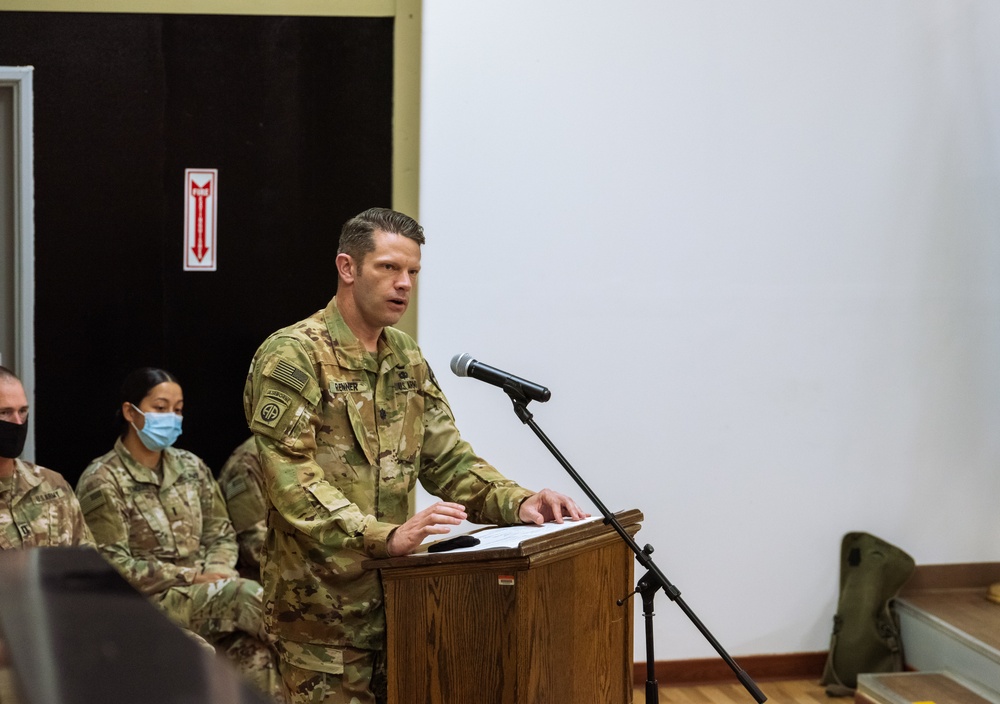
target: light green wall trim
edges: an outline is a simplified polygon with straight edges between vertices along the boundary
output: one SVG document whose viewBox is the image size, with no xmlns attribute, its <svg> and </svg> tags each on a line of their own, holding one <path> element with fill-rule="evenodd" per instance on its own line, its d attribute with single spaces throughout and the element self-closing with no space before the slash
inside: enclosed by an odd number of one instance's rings
<svg viewBox="0 0 1000 704">
<path fill-rule="evenodd" d="M 146 0 L 141 2 L 137 0 L 0 0 L 0 11 L 91 12 L 171 14 L 220 14 L 243 15 L 394 17 L 394 83 L 392 180 L 391 207 L 419 220 L 419 187 L 422 24 L 422 0 Z M 417 293 L 415 289 L 408 311 L 399 324 L 400 328 L 416 338 L 417 327 Z"/>
<path fill-rule="evenodd" d="M 421 100 L 422 0 L 397 0 L 394 37 L 394 86 L 392 207 L 411 216 L 419 221 L 420 110 Z M 418 326 L 418 289 L 413 290 L 408 310 L 397 326 L 416 339 Z"/>
<path fill-rule="evenodd" d="M 335 16 L 390 17 L 396 14 L 397 0 L 131 0 L 0 0 L 0 10 L 15 11 L 135 13 L 170 14 L 282 15 L 297 16 Z"/>
</svg>

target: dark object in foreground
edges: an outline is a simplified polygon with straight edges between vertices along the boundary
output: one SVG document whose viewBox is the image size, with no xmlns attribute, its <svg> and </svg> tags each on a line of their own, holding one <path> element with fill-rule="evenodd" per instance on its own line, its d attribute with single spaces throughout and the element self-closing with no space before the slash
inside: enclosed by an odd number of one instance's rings
<svg viewBox="0 0 1000 704">
<path fill-rule="evenodd" d="M 223 659 L 212 657 L 134 589 L 94 549 L 74 547 L 55 547 L 0 552 L 0 668 L 10 668 L 19 704 L 135 704 L 267 704 Z"/>
</svg>

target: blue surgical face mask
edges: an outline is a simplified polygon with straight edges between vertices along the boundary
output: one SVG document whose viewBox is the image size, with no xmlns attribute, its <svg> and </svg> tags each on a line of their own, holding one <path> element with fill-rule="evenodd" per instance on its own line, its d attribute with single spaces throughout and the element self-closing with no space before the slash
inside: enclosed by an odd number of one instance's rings
<svg viewBox="0 0 1000 704">
<path fill-rule="evenodd" d="M 138 434 L 139 438 L 145 447 L 152 451 L 161 451 L 173 445 L 182 432 L 182 416 L 169 412 L 164 413 L 152 412 L 144 413 L 133 405 L 133 410 L 144 416 L 145 420 L 144 426 L 141 430 L 132 423 Z"/>
</svg>

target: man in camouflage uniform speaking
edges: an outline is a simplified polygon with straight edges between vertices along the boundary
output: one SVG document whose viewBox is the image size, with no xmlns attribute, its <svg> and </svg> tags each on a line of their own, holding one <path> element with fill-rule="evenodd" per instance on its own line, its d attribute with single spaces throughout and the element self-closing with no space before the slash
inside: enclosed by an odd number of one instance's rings
<svg viewBox="0 0 1000 704">
<path fill-rule="evenodd" d="M 345 223 L 336 260 L 339 289 L 325 309 L 272 335 L 261 345 L 253 360 L 244 392 L 244 409 L 257 443 L 269 503 L 268 530 L 261 561 L 266 625 L 278 639 L 282 677 L 294 704 L 364 704 L 385 700 L 385 620 L 379 575 L 360 566 L 366 558 L 411 554 L 427 536 L 446 533 L 462 520 L 505 525 L 586 517 L 573 500 L 547 489 L 536 494 L 517 485 L 476 455 L 459 434 L 447 402 L 414 340 L 392 327 L 405 312 L 420 263 L 423 230 L 413 219 L 396 212 L 376 207 Z M 446 499 L 410 516 L 408 500 L 417 480 L 432 494 Z"/>
<path fill-rule="evenodd" d="M 19 459 L 26 438 L 28 418 L 28 403 L 21 381 L 8 369 L 0 365 L 0 549 L 16 549 L 36 547 L 95 545 L 86 523 L 75 493 L 63 477 L 56 472 Z"/>
</svg>

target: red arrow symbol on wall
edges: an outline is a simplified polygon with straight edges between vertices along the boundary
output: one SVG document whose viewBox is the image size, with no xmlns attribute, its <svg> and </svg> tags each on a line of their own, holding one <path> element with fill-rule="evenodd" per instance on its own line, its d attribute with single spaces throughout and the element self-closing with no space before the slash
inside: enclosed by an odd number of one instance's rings
<svg viewBox="0 0 1000 704">
<path fill-rule="evenodd" d="M 204 185 L 199 185 L 192 182 L 191 193 L 195 200 L 196 207 L 195 214 L 195 240 L 192 251 L 200 263 L 208 251 L 206 243 L 206 203 L 211 191 L 211 183 L 207 181 Z"/>
</svg>

